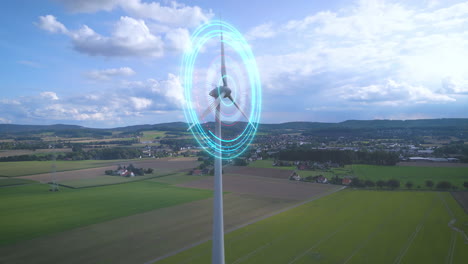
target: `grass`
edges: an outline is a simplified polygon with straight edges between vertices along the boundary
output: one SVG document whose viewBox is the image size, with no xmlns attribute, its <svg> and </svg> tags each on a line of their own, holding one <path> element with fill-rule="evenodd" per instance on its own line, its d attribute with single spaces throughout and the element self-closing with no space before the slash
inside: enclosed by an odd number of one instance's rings
<svg viewBox="0 0 468 264">
<path fill-rule="evenodd" d="M 0 187 L 10 186 L 14 185 L 18 185 L 27 184 L 36 183 L 35 181 L 24 179 L 20 179 L 8 178 L 0 177 Z"/>
<path fill-rule="evenodd" d="M 48 191 L 49 185 L 32 185 L 4 188 L 0 188 L 0 211 L 3 215 L 0 219 L 0 245 L 5 245 L 28 239 L 105 221 L 121 217 L 210 197 L 213 192 L 205 190 L 181 188 L 159 183 L 147 181 L 132 182 L 134 183 L 114 185 L 96 188 L 76 189 L 61 188 L 59 192 L 53 193 Z"/>
<path fill-rule="evenodd" d="M 0 162 L 1 167 L 0 176 L 14 177 L 18 176 L 22 176 L 45 173 L 50 173 L 52 169 L 53 161 L 24 161 L 20 162 Z M 87 160 L 85 161 L 56 161 L 56 171 L 66 171 L 101 167 L 106 166 L 110 166 L 123 161 L 119 160 Z"/>
<path fill-rule="evenodd" d="M 150 211 L 70 230 L 56 234 L 22 242 L 7 246 L 0 247 L 0 263 L 91 263 L 143 263 L 197 242 L 211 237 L 213 199 L 204 199 L 196 201 Z M 224 195 L 224 206 L 225 228 L 229 229 L 261 216 L 277 211 L 292 204 L 290 200 L 285 200 L 235 194 Z"/>
<path fill-rule="evenodd" d="M 398 192 L 354 191 L 350 190 L 340 192 L 306 204 L 240 229 L 225 235 L 226 263 L 395 263 L 445 263 L 448 258 L 454 263 L 464 263 L 468 255 L 468 246 L 461 234 L 448 227 L 449 221 L 455 217 L 460 225 L 467 225 L 468 217 L 448 193 L 426 192 Z M 209 263 L 211 256 L 211 243 L 207 242 L 160 261 L 161 264 L 174 263 Z"/>
<path fill-rule="evenodd" d="M 93 186 L 110 185 L 120 183 L 126 183 L 131 181 L 131 180 L 137 178 L 135 177 L 131 178 L 116 176 L 111 176 L 103 175 L 96 178 L 86 179 L 75 180 L 61 181 L 60 184 L 62 185 L 69 186 L 75 188 L 80 188 Z"/>
<path fill-rule="evenodd" d="M 143 135 L 140 139 L 141 142 L 146 141 L 154 141 L 156 137 L 162 138 L 166 136 L 166 132 L 164 131 L 143 131 Z"/>
<path fill-rule="evenodd" d="M 355 176 L 362 180 L 366 180 L 368 179 L 373 181 L 395 179 L 399 180 L 401 184 L 401 188 L 405 188 L 405 183 L 409 181 L 413 181 L 413 189 L 416 189 L 418 185 L 422 188 L 426 188 L 425 183 L 426 180 L 432 180 L 435 186 L 439 181 L 449 181 L 460 189 L 464 189 L 463 184 L 464 181 L 468 181 L 468 168 L 464 167 L 427 167 L 383 166 L 361 165 L 351 165 Z"/>
</svg>

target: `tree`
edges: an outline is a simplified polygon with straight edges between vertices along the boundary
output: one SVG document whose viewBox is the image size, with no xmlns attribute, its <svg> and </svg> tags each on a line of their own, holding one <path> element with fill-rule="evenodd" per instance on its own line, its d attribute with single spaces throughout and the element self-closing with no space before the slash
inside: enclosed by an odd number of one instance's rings
<svg viewBox="0 0 468 264">
<path fill-rule="evenodd" d="M 431 180 L 427 180 L 426 179 L 425 184 L 427 187 L 432 189 L 433 185 L 434 187 L 434 182 Z"/>
<path fill-rule="evenodd" d="M 382 180 L 378 180 L 376 183 L 376 184 L 381 190 L 385 185 L 386 187 L 386 182 Z"/>
<path fill-rule="evenodd" d="M 410 181 L 406 182 L 405 186 L 409 189 L 412 189 L 413 185 L 414 184 Z"/>
<path fill-rule="evenodd" d="M 465 181 L 463 184 L 463 185 L 467 190 L 468 188 L 468 181 Z"/>
<path fill-rule="evenodd" d="M 400 187 L 400 183 L 399 181 L 395 179 L 390 179 L 392 180 L 387 181 L 387 186 L 391 188 L 392 190 Z"/>
<path fill-rule="evenodd" d="M 246 160 L 247 159 L 241 158 L 238 158 L 234 159 L 234 166 L 247 166 L 248 164 Z"/>
<path fill-rule="evenodd" d="M 363 180 L 362 182 L 359 178 L 355 177 L 357 178 L 353 178 L 350 185 L 356 187 L 363 187 L 365 186 Z"/>
<path fill-rule="evenodd" d="M 450 182 L 446 181 L 442 181 L 438 183 L 436 187 L 438 189 L 449 189 L 453 186 L 452 185 Z"/>
<path fill-rule="evenodd" d="M 364 184 L 366 185 L 364 186 L 370 187 L 374 187 L 375 185 L 375 183 L 371 180 L 366 180 Z"/>
</svg>

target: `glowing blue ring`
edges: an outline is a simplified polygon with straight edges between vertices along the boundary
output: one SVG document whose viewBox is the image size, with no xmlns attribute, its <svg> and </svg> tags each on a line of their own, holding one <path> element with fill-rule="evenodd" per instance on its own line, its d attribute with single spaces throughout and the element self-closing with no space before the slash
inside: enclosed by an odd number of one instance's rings
<svg viewBox="0 0 468 264">
<path fill-rule="evenodd" d="M 245 39 L 234 27 L 223 21 L 215 20 L 199 27 L 191 36 L 192 44 L 192 48 L 184 53 L 181 74 L 183 81 L 186 104 L 184 108 L 184 114 L 189 124 L 195 124 L 191 131 L 200 146 L 213 156 L 224 159 L 232 159 L 242 154 L 248 147 L 255 135 L 260 120 L 261 106 L 261 87 L 260 78 L 255 59 L 251 50 Z M 251 95 L 249 123 L 237 137 L 230 139 L 220 139 L 221 145 L 217 143 L 218 139 L 211 131 L 207 132 L 201 125 L 193 105 L 191 93 L 193 85 L 193 78 L 194 66 L 200 50 L 206 42 L 213 38 L 219 39 L 222 33 L 224 44 L 229 46 L 242 58 L 242 63 L 246 69 L 250 86 Z"/>
</svg>

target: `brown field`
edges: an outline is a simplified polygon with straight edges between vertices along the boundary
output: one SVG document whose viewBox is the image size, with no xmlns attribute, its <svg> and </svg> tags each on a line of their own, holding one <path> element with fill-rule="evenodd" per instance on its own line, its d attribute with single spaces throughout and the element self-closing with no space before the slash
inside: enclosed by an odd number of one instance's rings
<svg viewBox="0 0 468 264">
<path fill-rule="evenodd" d="M 227 174 L 223 176 L 223 191 L 230 192 L 256 195 L 265 197 L 298 200 L 303 200 L 328 191 L 337 187 L 333 185 L 310 183 L 292 181 L 281 179 L 253 176 L 241 175 Z M 213 189 L 213 177 L 207 177 L 202 179 L 180 184 L 178 186 L 184 187 L 206 189 Z"/>
<path fill-rule="evenodd" d="M 57 234 L 22 242 L 6 247 L 0 247 L 0 263 L 30 263 L 31 259 L 35 263 L 142 263 L 153 260 L 198 242 L 209 240 L 211 236 L 212 214 L 212 198 L 171 207 L 165 208 L 76 229 L 67 231 Z M 267 215 L 293 205 L 296 201 L 281 199 L 274 199 L 248 195 L 231 193 L 224 196 L 225 229 L 230 230 Z"/>
<path fill-rule="evenodd" d="M 400 162 L 396 164 L 398 165 L 396 166 L 406 166 L 425 167 L 468 167 L 468 163 L 457 163 L 437 162 Z"/>
<path fill-rule="evenodd" d="M 282 179 L 289 179 L 289 177 L 293 171 L 292 170 L 288 170 L 271 168 L 259 168 L 243 166 L 229 166 L 223 169 L 226 174 L 233 174 L 250 175 L 255 176 L 266 177 Z"/>
<path fill-rule="evenodd" d="M 455 199 L 463 208 L 468 215 L 468 191 L 463 191 L 465 192 L 452 192 L 452 195 Z"/>
<path fill-rule="evenodd" d="M 173 162 L 174 161 L 197 161 L 198 158 L 196 157 L 182 157 L 180 158 L 172 158 L 167 161 L 169 161 Z"/>
</svg>

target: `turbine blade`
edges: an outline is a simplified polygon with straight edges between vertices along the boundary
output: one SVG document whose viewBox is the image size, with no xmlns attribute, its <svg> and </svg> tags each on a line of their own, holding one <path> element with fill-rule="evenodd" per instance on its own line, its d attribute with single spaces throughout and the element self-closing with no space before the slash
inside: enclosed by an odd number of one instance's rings
<svg viewBox="0 0 468 264">
<path fill-rule="evenodd" d="M 224 44 L 222 32 L 221 33 L 221 74 L 223 82 L 223 86 L 227 87 L 227 80 L 226 78 L 227 76 L 225 63 L 224 48 Z"/>
<path fill-rule="evenodd" d="M 249 124 L 252 125 L 252 126 L 255 130 L 255 126 L 250 122 L 249 118 L 244 112 L 237 104 L 230 95 L 228 98 L 230 99 L 235 106 L 241 113 L 246 119 Z"/>
<path fill-rule="evenodd" d="M 204 119 L 206 116 L 207 115 L 220 104 L 221 100 L 221 99 L 224 95 L 224 93 L 221 93 L 219 97 L 214 100 L 202 114 L 199 119 Z M 193 123 L 187 130 L 187 131 L 191 130 L 196 124 L 197 123 Z"/>
</svg>

